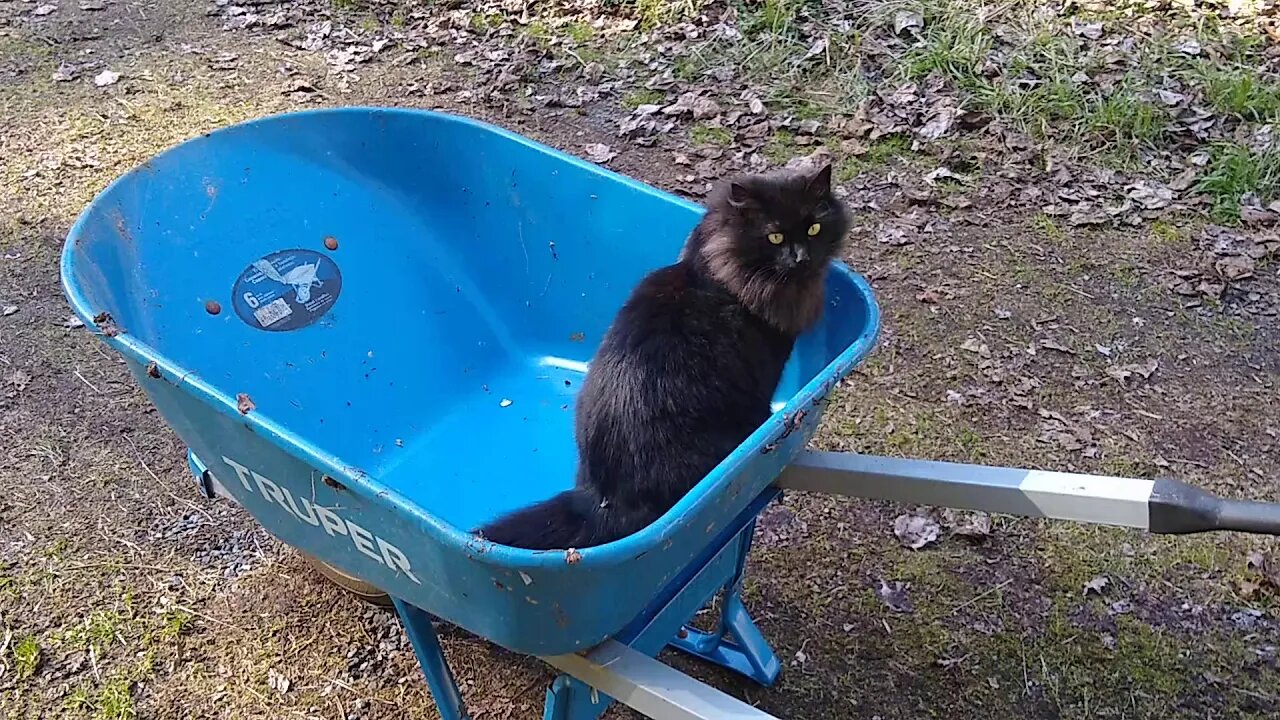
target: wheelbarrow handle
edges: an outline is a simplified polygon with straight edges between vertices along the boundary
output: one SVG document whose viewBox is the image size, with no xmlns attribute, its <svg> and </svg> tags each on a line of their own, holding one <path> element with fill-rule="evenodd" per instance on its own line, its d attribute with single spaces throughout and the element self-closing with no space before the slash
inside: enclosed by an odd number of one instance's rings
<svg viewBox="0 0 1280 720">
<path fill-rule="evenodd" d="M 1260 534 L 1280 535 L 1280 503 L 1271 503 L 1221 498 L 1189 484 L 1171 479 L 1160 479 L 1155 482 L 1150 500 L 1150 532 L 1177 534 L 1230 530 Z"/>
<path fill-rule="evenodd" d="M 1280 536 L 1280 504 L 1225 499 L 1178 480 L 1128 478 L 863 455 L 852 453 L 805 451 L 779 477 L 775 484 L 785 490 L 801 490 L 840 495 L 977 510 L 1030 517 L 1041 517 L 1138 528 L 1155 533 L 1180 534 L 1229 530 Z"/>
</svg>

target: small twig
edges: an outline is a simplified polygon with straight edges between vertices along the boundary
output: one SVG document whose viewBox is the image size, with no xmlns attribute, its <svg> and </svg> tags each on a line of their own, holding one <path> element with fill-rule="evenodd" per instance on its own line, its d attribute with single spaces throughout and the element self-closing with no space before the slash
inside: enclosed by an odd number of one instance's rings
<svg viewBox="0 0 1280 720">
<path fill-rule="evenodd" d="M 1175 458 L 1169 458 L 1169 462 L 1194 466 L 1202 468 L 1210 468 L 1208 464 L 1192 460 Z"/>
<path fill-rule="evenodd" d="M 90 563 L 65 566 L 62 570 L 67 571 L 89 569 L 103 567 L 113 567 L 121 569 L 131 569 L 150 570 L 159 572 L 178 573 L 184 572 L 179 569 L 148 565 L 125 563 L 117 563 L 109 561 Z"/>
<path fill-rule="evenodd" d="M 1012 577 L 999 584 L 978 595 L 966 602 L 953 608 L 952 614 L 958 613 L 956 612 L 975 603 L 987 596 L 998 591 L 1012 582 Z"/>
<path fill-rule="evenodd" d="M 101 390 L 90 382 L 82 375 L 78 369 L 74 371 L 74 375 L 97 394 L 101 394 Z"/>
<path fill-rule="evenodd" d="M 1073 286 L 1065 284 L 1061 284 L 1061 287 L 1077 294 L 1084 298 L 1092 300 L 1096 297 L 1088 293 Z"/>
<path fill-rule="evenodd" d="M 88 648 L 88 656 L 96 679 L 101 683 L 101 678 L 96 660 L 96 653 L 92 644 L 90 644 Z"/>
<path fill-rule="evenodd" d="M 1229 449 L 1224 449 L 1226 453 L 1242 467 L 1247 467 L 1244 461 L 1237 455 Z"/>
<path fill-rule="evenodd" d="M 4 640 L 0 645 L 0 656 L 3 656 L 4 652 L 8 649 L 10 642 L 12 638 L 12 629 L 6 629 Z"/>
<path fill-rule="evenodd" d="M 173 607 L 175 608 L 212 622 L 220 624 L 230 628 L 240 629 L 235 625 L 227 622 L 207 615 L 186 606 L 174 603 Z"/>
<path fill-rule="evenodd" d="M 1265 694 L 1243 688 L 1233 686 L 1233 690 L 1247 696 L 1264 702 L 1271 703 L 1277 700 L 1275 696 Z"/>
<path fill-rule="evenodd" d="M 134 450 L 140 464 L 155 481 L 160 482 L 160 478 L 158 476 L 149 466 L 146 462 L 139 448 L 129 435 L 125 434 L 124 437 Z"/>
<path fill-rule="evenodd" d="M 167 494 L 174 500 L 188 506 L 205 517 L 211 523 L 216 524 L 216 520 L 206 511 L 194 502 L 181 498 L 171 492 Z"/>
</svg>

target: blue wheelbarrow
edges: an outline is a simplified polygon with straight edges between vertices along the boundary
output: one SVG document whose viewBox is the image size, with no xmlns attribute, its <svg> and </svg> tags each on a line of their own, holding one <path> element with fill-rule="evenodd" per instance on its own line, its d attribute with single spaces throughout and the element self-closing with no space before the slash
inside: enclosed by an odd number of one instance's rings
<svg viewBox="0 0 1280 720">
<path fill-rule="evenodd" d="M 118 179 L 87 208 L 69 233 L 62 260 L 62 281 L 74 311 L 101 340 L 122 355 L 141 388 L 188 447 L 190 465 L 204 494 L 231 497 L 278 538 L 395 603 L 444 719 L 467 717 L 431 620 L 443 619 L 513 651 L 538 656 L 563 672 L 548 690 L 544 720 L 597 718 L 615 698 L 654 719 L 771 717 L 652 659 L 668 645 L 771 685 L 782 668 L 738 595 L 756 516 L 784 488 L 1183 532 L 1230 529 L 1269 533 L 1280 531 L 1280 505 L 1221 500 L 1176 481 L 1128 479 L 805 451 L 832 389 L 874 347 L 879 311 L 867 281 L 838 262 L 829 274 L 824 319 L 798 341 L 775 396 L 775 413 L 659 521 L 633 536 L 599 547 L 540 552 L 493 545 L 468 532 L 485 521 L 570 487 L 574 478 L 573 403 L 594 348 L 627 294 L 647 271 L 672 262 L 703 210 L 698 206 L 495 127 L 441 113 L 349 107 L 276 116 L 208 133 L 164 152 Z M 721 619 L 710 633 L 688 626 L 695 614 L 718 596 Z"/>
</svg>

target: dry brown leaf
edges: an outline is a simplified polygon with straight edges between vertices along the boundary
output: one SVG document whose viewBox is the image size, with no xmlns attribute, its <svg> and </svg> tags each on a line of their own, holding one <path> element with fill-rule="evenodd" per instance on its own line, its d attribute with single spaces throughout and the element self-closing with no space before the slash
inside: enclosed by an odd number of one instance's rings
<svg viewBox="0 0 1280 720">
<path fill-rule="evenodd" d="M 1108 577 L 1099 575 L 1085 583 L 1083 590 L 1084 595 L 1094 594 L 1101 595 L 1106 588 L 1110 585 L 1110 581 Z"/>
<path fill-rule="evenodd" d="M 906 613 L 912 613 L 914 608 L 907 592 L 911 588 L 909 584 L 899 581 L 893 581 L 887 582 L 881 579 L 876 590 L 877 597 L 893 612 Z"/>
<path fill-rule="evenodd" d="M 924 516 L 909 514 L 904 514 L 897 517 L 894 522 L 894 534 L 903 546 L 912 549 L 919 549 L 938 540 L 941 529 L 938 523 L 930 518 Z"/>
</svg>

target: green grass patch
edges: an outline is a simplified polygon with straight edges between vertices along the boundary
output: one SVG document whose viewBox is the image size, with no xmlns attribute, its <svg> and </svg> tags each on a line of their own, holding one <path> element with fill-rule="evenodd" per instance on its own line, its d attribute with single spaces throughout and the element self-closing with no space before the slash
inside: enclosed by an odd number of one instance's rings
<svg viewBox="0 0 1280 720">
<path fill-rule="evenodd" d="M 671 22 L 687 18 L 697 14 L 701 6 L 701 0 L 625 0 L 618 5 L 632 5 L 636 16 L 643 28 L 650 29 Z M 606 0 L 606 4 L 611 4 Z"/>
<path fill-rule="evenodd" d="M 761 152 L 772 163 L 781 165 L 800 154 L 799 149 L 795 142 L 794 134 L 785 130 L 777 130 L 765 145 Z"/>
<path fill-rule="evenodd" d="M 621 100 L 622 106 L 629 110 L 634 110 L 643 105 L 661 105 L 666 103 L 666 94 L 660 91 L 651 89 L 639 89 L 630 92 L 623 96 Z"/>
<path fill-rule="evenodd" d="M 497 29 L 502 26 L 505 21 L 505 16 L 500 13 L 494 12 L 474 13 L 470 18 L 469 23 L 472 30 L 478 32 L 486 32 Z"/>
<path fill-rule="evenodd" d="M 87 649 L 93 647 L 100 650 L 114 642 L 120 635 L 120 631 L 124 621 L 118 613 L 113 611 L 95 611 L 80 625 L 74 627 L 62 634 L 62 641 L 74 647 L 81 649 Z"/>
<path fill-rule="evenodd" d="M 783 36 L 789 34 L 795 27 L 799 14 L 806 4 L 806 0 L 763 0 L 745 4 L 740 15 L 743 31 L 748 37 L 766 35 Z"/>
<path fill-rule="evenodd" d="M 1028 88 L 984 79 L 974 81 L 969 87 L 974 103 L 985 112 L 1002 118 L 1016 126 L 1024 128 L 1039 137 L 1047 137 L 1070 125 L 1087 112 L 1087 101 L 1079 87 L 1067 79 L 1056 78 Z"/>
<path fill-rule="evenodd" d="M 137 717 L 132 695 L 132 681 L 126 678 L 116 678 L 104 685 L 97 698 L 94 720 L 132 720 Z"/>
<path fill-rule="evenodd" d="M 693 126 L 689 133 L 691 141 L 697 145 L 708 145 L 727 146 L 733 143 L 733 134 L 723 127 L 700 123 Z"/>
<path fill-rule="evenodd" d="M 1142 284 L 1142 271 L 1131 263 L 1117 263 L 1106 270 L 1122 287 L 1132 290 Z M 1127 461 L 1120 461 L 1124 464 L 1123 468 L 1107 468 L 1107 474 L 1123 477 L 1142 477 L 1147 474 L 1146 470 L 1138 471 L 1142 466 L 1134 465 Z M 1120 460 L 1105 461 L 1106 465 Z"/>
<path fill-rule="evenodd" d="M 1280 118 L 1280 83 L 1259 77 L 1257 70 L 1245 68 L 1223 69 L 1216 64 L 1205 62 L 1200 69 L 1200 80 L 1206 98 L 1215 109 L 1222 113 L 1229 114 L 1244 120 L 1256 122 L 1270 122 Z"/>
<path fill-rule="evenodd" d="M 895 159 L 909 157 L 915 154 L 912 148 L 912 141 L 910 137 L 902 134 L 894 134 L 883 137 L 872 143 L 865 153 L 859 156 L 841 154 L 836 146 L 831 146 L 834 155 L 839 158 L 834 169 L 834 176 L 837 183 L 847 182 L 855 178 L 863 171 L 887 165 Z"/>
<path fill-rule="evenodd" d="M 1238 143 L 1221 143 L 1213 148 L 1212 157 L 1207 171 L 1196 185 L 1197 191 L 1208 195 L 1211 201 L 1210 217 L 1215 223 L 1232 224 L 1239 222 L 1239 202 L 1242 195 L 1253 192 L 1265 204 L 1280 196 L 1280 150 L 1274 149 L 1258 152 Z"/>
<path fill-rule="evenodd" d="M 1164 108 L 1144 99 L 1131 89 L 1119 88 L 1095 103 L 1091 103 L 1083 120 L 1083 130 L 1086 135 L 1120 151 L 1154 147 L 1166 137 L 1170 118 Z"/>
<path fill-rule="evenodd" d="M 874 142 L 862 157 L 863 162 L 872 166 L 883 166 L 896 158 L 908 156 L 913 154 L 911 137 L 903 134 L 891 134 L 883 137 Z"/>
<path fill-rule="evenodd" d="M 972 87 L 981 76 L 981 68 L 993 46 L 993 36 L 972 7 L 958 2 L 943 2 L 924 9 L 925 29 L 921 43 L 913 47 L 902 59 L 902 70 L 907 77 L 917 81 L 936 72 L 964 87 Z"/>
<path fill-rule="evenodd" d="M 1185 239 L 1184 233 L 1175 225 L 1163 219 L 1157 219 L 1151 223 L 1150 230 L 1152 236 L 1156 241 L 1162 245 L 1177 245 L 1182 243 Z"/>
<path fill-rule="evenodd" d="M 1033 218 L 1032 223 L 1033 227 L 1041 234 L 1047 238 L 1056 242 L 1059 242 L 1066 239 L 1066 235 L 1063 230 L 1052 217 L 1044 213 L 1039 213 Z"/>
<path fill-rule="evenodd" d="M 157 638 L 164 641 L 169 641 L 178 637 L 186 628 L 189 624 L 192 618 L 191 614 L 184 611 L 173 609 L 169 609 L 161 617 L 162 623 L 160 628 L 156 633 Z"/>
<path fill-rule="evenodd" d="M 697 78 L 707 66 L 705 60 L 699 56 L 686 54 L 680 56 L 675 59 L 672 71 L 673 76 L 680 80 L 691 81 Z"/>
<path fill-rule="evenodd" d="M 94 705 L 92 697 L 87 689 L 83 687 L 78 687 L 68 695 L 62 704 L 62 709 L 68 711 L 74 712 L 91 710 Z"/>
<path fill-rule="evenodd" d="M 595 35 L 595 30 L 587 23 L 580 21 L 576 21 L 569 24 L 565 27 L 565 33 L 570 39 L 579 44 L 589 42 Z"/>
<path fill-rule="evenodd" d="M 18 679 L 33 676 L 39 664 L 41 649 L 34 636 L 26 636 L 17 642 L 13 648 L 14 666 Z"/>
</svg>

